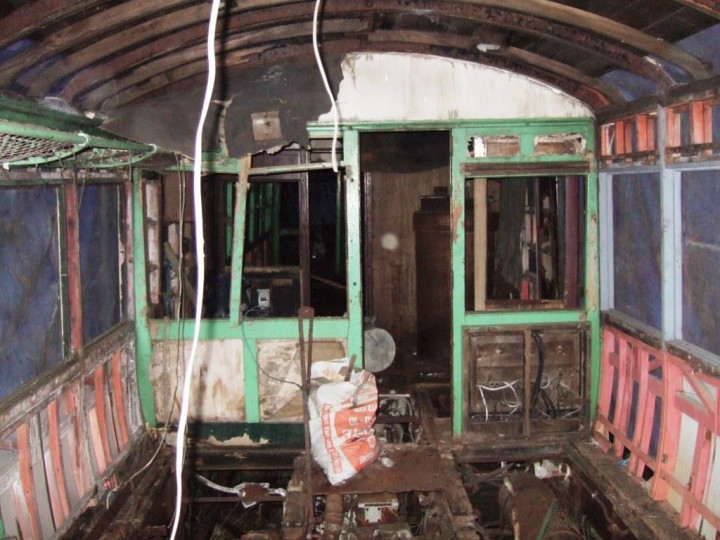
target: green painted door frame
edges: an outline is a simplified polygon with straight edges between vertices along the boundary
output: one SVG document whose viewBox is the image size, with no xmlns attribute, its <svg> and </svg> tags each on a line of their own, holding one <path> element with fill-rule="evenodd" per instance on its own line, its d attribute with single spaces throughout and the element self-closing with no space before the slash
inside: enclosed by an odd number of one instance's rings
<svg viewBox="0 0 720 540">
<path fill-rule="evenodd" d="M 598 197 L 596 163 L 594 155 L 595 135 L 593 120 L 539 119 L 535 120 L 480 122 L 474 125 L 458 127 L 452 130 L 451 210 L 452 214 L 452 294 L 453 434 L 460 437 L 465 427 L 468 394 L 463 355 L 463 334 L 470 328 L 516 325 L 571 324 L 587 322 L 590 333 L 590 385 L 589 392 L 590 410 L 594 412 L 597 402 L 600 362 Z M 563 164 L 587 164 L 589 172 L 586 176 L 585 249 L 585 306 L 581 309 L 528 310 L 468 312 L 465 305 L 465 224 L 467 209 L 465 205 L 465 180 L 473 176 L 464 173 L 464 164 L 478 164 L 507 165 L 508 170 L 519 164 L 533 164 L 550 166 L 543 170 L 543 175 L 564 175 Z M 471 137 L 496 137 L 509 135 L 518 136 L 520 152 L 511 157 L 469 157 L 468 148 Z M 582 136 L 586 145 L 584 153 L 546 156 L 538 154 L 534 149 L 537 138 L 555 134 L 577 134 Z M 501 168 L 494 174 L 482 174 L 483 178 L 519 176 L 524 174 L 502 172 Z M 554 173 L 551 165 L 556 163 L 559 170 Z"/>
<path fill-rule="evenodd" d="M 399 123 L 359 123 L 343 126 L 343 164 L 345 171 L 346 264 L 348 299 L 347 316 L 342 318 L 318 318 L 314 326 L 314 337 L 346 340 L 348 352 L 362 358 L 363 332 L 362 298 L 360 133 L 374 131 L 445 130 L 451 134 L 452 161 L 451 165 L 452 253 L 452 347 L 453 435 L 460 436 L 464 431 L 467 394 L 462 351 L 463 333 L 469 328 L 508 325 L 527 325 L 588 323 L 590 330 L 590 405 L 593 412 L 597 401 L 600 361 L 598 231 L 598 205 L 594 121 L 590 119 L 530 119 L 512 120 Z M 585 242 L 585 305 L 583 309 L 557 310 L 467 312 L 465 308 L 465 179 L 463 164 L 488 163 L 498 165 L 564 163 L 587 163 Z M 246 422 L 260 422 L 257 356 L 257 339 L 298 339 L 297 319 L 241 319 L 240 304 L 248 188 L 247 174 L 240 174 L 242 166 L 249 170 L 249 160 L 226 159 L 221 164 L 203 163 L 207 171 L 238 174 L 232 241 L 231 311 L 228 319 L 202 320 L 200 332 L 201 339 L 243 339 L 244 343 Z M 135 301 L 138 385 L 143 416 L 146 423 L 156 425 L 154 394 L 150 379 L 150 365 L 153 341 L 169 339 L 192 339 L 194 321 L 147 320 L 147 285 L 141 174 L 135 171 L 133 177 L 133 206 Z M 518 135 L 520 151 L 516 157 L 482 158 L 468 157 L 468 139 L 473 136 L 499 136 Z M 548 135 L 575 133 L 584 137 L 586 147 L 582 154 L 544 156 L 535 154 L 535 138 Z M 312 137 L 327 137 L 333 129 L 326 124 L 310 124 L 308 129 Z M 554 174 L 549 168 L 544 174 Z"/>
</svg>

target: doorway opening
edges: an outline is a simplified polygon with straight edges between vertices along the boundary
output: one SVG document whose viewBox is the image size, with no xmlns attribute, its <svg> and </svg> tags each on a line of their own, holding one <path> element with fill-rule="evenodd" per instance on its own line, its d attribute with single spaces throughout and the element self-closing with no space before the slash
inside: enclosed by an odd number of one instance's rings
<svg viewBox="0 0 720 540">
<path fill-rule="evenodd" d="M 451 369 L 451 312 L 450 159 L 450 133 L 446 131 L 367 132 L 360 135 L 360 168 L 363 173 L 362 196 L 363 300 L 366 325 L 382 328 L 391 334 L 396 344 L 396 359 L 390 372 L 379 380 L 391 379 L 390 385 L 399 391 L 404 383 L 433 382 L 449 382 Z"/>
</svg>

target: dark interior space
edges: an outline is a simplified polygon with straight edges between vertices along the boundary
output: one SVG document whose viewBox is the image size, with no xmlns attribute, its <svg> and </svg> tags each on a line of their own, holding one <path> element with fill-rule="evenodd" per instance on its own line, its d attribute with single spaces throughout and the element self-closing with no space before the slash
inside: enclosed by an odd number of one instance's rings
<svg viewBox="0 0 720 540">
<path fill-rule="evenodd" d="M 449 178 L 450 172 L 449 133 L 444 131 L 362 133 L 360 139 L 360 165 L 363 172 L 363 282 L 365 314 L 378 327 L 389 331 L 397 345 L 397 359 L 393 369 L 398 370 L 399 381 L 410 382 L 429 376 L 436 379 L 448 380 L 450 363 L 450 253 Z"/>
</svg>

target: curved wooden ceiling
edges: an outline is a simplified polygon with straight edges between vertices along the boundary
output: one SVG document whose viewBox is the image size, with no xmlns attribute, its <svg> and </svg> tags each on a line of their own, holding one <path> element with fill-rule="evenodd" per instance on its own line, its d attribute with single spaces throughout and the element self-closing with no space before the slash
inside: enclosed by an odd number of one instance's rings
<svg viewBox="0 0 720 540">
<path fill-rule="evenodd" d="M 707 65 L 678 46 L 677 41 L 718 23 L 720 4 L 717 0 L 467 0 L 459 2 L 432 0 L 324 0 L 321 37 L 323 52 L 386 51 L 424 53 L 476 62 L 507 69 L 545 81 L 586 102 L 596 110 L 625 103 L 621 92 L 600 77 L 616 69 L 631 73 L 651 84 L 659 95 L 671 88 L 712 76 Z M 180 81 L 191 83 L 204 77 L 206 70 L 204 44 L 210 5 L 209 0 L 8 0 L 0 10 L 0 89 L 32 98 L 58 95 L 79 109 L 105 111 L 160 94 Z M 313 1 L 273 0 L 228 0 L 223 11 L 217 38 L 220 65 L 227 70 L 239 70 L 262 63 L 286 63 L 311 54 Z M 480 51 L 478 44 L 489 44 L 493 50 Z"/>
</svg>

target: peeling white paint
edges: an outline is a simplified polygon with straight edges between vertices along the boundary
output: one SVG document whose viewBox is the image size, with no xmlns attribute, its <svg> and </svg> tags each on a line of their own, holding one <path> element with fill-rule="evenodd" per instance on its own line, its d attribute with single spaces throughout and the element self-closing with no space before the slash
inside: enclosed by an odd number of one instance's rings
<svg viewBox="0 0 720 540">
<path fill-rule="evenodd" d="M 706 495 L 705 503 L 708 509 L 716 515 L 720 515 L 720 489 L 717 488 L 720 486 L 720 437 L 714 435 L 712 439 L 711 459 L 712 459 L 705 491 Z M 718 531 L 709 523 L 703 519 L 699 529 L 702 536 L 708 540 L 714 540 Z"/>
<path fill-rule="evenodd" d="M 297 340 L 257 340 L 257 356 L 259 368 L 258 379 L 261 420 L 301 421 L 302 417 L 302 401 L 300 391 L 300 369 L 299 346 Z M 341 358 L 347 355 L 346 346 L 343 342 L 328 340 L 330 341 L 314 341 L 312 354 L 313 362 Z"/>
<path fill-rule="evenodd" d="M 688 485 L 691 474 L 699 425 L 697 421 L 686 415 L 682 415 L 679 440 L 679 445 L 676 464 L 672 473 L 673 477 L 682 485 Z M 671 488 L 668 491 L 668 502 L 677 512 L 681 512 L 682 506 L 682 496 Z"/>
<path fill-rule="evenodd" d="M 245 420 L 245 400 L 243 358 L 243 340 L 213 340 L 199 342 L 197 359 L 193 368 L 193 379 L 189 412 L 190 420 L 198 420 L 220 422 L 240 422 Z M 155 405 L 158 420 L 165 423 L 174 397 L 174 407 L 172 412 L 171 421 L 177 421 L 182 397 L 184 366 L 190 355 L 191 342 L 164 341 L 154 344 L 150 373 L 151 382 L 155 391 Z"/>
<path fill-rule="evenodd" d="M 266 438 L 261 438 L 258 440 L 253 440 L 247 433 L 246 435 L 234 437 L 224 440 L 217 439 L 214 435 L 211 435 L 208 440 L 209 444 L 220 446 L 262 446 L 268 444 L 270 441 Z"/>
<path fill-rule="evenodd" d="M 544 83 L 510 72 L 474 63 L 422 55 L 391 53 L 355 53 L 346 55 L 342 63 L 343 78 L 340 84 L 337 102 L 342 122 L 365 121 L 426 121 L 531 118 L 547 118 L 594 117 L 592 111 L 580 101 Z M 332 121 L 332 111 L 320 116 L 319 121 Z"/>
</svg>

